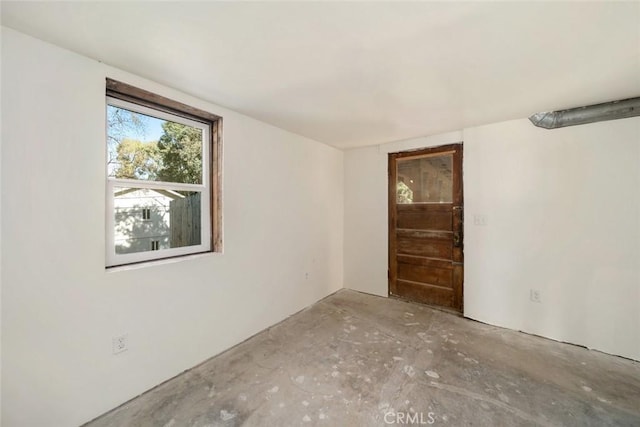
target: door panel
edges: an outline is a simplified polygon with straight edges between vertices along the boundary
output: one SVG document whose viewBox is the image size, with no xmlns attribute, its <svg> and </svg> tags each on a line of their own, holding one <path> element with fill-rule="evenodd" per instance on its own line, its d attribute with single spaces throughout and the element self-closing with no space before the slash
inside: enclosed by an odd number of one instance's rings
<svg viewBox="0 0 640 427">
<path fill-rule="evenodd" d="M 405 255 L 398 255 L 397 258 L 398 265 L 401 264 L 408 264 L 436 268 L 447 269 L 451 269 L 451 262 L 447 260 L 434 259 Z"/>
<path fill-rule="evenodd" d="M 401 280 L 397 280 L 397 288 L 398 296 L 407 299 L 432 305 L 447 307 L 452 308 L 454 303 L 453 294 L 450 289 L 441 288 L 416 282 L 410 282 Z"/>
<path fill-rule="evenodd" d="M 408 255 L 412 255 L 431 258 L 447 259 L 451 259 L 453 251 L 451 240 L 446 241 L 424 238 L 409 238 L 398 236 L 397 249 L 397 254 Z"/>
<path fill-rule="evenodd" d="M 397 204 L 398 214 L 397 225 L 398 229 L 410 229 L 435 230 L 452 231 L 452 214 L 450 208 L 437 205 L 432 206 L 428 206 L 404 204 Z"/>
<path fill-rule="evenodd" d="M 389 154 L 389 294 L 424 303 L 446 307 L 462 311 L 462 285 L 463 271 L 462 224 L 462 145 L 458 144 L 410 152 Z"/>
<path fill-rule="evenodd" d="M 452 289 L 453 279 L 453 272 L 451 268 L 437 268 L 426 266 L 422 266 L 399 262 L 398 265 L 398 280 L 405 280 L 417 282 L 425 282 L 429 284 L 445 287 Z"/>
</svg>

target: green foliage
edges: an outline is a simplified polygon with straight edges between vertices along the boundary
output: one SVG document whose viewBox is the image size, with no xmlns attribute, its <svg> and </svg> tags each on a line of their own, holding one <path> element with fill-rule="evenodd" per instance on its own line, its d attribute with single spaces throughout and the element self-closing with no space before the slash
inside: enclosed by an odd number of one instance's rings
<svg viewBox="0 0 640 427">
<path fill-rule="evenodd" d="M 202 130 L 173 122 L 165 122 L 162 126 L 164 133 L 160 138 L 157 145 L 162 160 L 161 165 L 157 173 L 157 180 L 164 181 L 198 184 L 202 183 Z"/>
<path fill-rule="evenodd" d="M 404 203 L 413 203 L 413 192 L 405 182 L 401 180 L 397 184 L 397 203 L 401 204 Z"/>
<path fill-rule="evenodd" d="M 158 170 L 162 161 L 157 142 L 150 142 L 144 143 L 140 141 L 126 138 L 122 140 L 117 146 L 116 152 L 117 152 L 116 162 L 118 167 L 115 171 L 116 178 L 154 180 L 156 179 Z"/>
<path fill-rule="evenodd" d="M 121 179 L 135 179 L 198 184 L 202 184 L 202 130 L 193 127 L 172 122 L 164 122 L 162 126 L 163 134 L 158 141 L 141 142 L 138 138 L 143 138 L 147 129 L 149 116 L 129 111 L 118 107 L 108 106 L 107 113 L 108 136 L 109 174 Z"/>
</svg>

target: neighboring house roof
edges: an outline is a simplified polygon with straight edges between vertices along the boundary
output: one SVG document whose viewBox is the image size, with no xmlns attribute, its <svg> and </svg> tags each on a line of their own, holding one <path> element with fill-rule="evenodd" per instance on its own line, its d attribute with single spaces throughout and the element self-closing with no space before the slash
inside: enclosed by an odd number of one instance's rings
<svg viewBox="0 0 640 427">
<path fill-rule="evenodd" d="M 129 188 L 126 188 L 121 190 L 114 192 L 114 197 L 121 197 L 133 192 L 141 190 L 145 190 L 154 192 L 166 197 L 170 198 L 174 200 L 177 199 L 181 199 L 185 197 L 185 196 L 179 193 L 172 190 L 154 189 Z"/>
</svg>

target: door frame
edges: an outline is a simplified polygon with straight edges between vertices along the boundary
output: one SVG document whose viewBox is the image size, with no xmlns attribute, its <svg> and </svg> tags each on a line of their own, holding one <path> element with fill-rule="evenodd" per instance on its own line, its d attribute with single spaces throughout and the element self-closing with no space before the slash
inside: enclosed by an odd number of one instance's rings
<svg viewBox="0 0 640 427">
<path fill-rule="evenodd" d="M 453 152 L 453 167 L 459 169 L 459 174 L 453 174 L 453 197 L 452 228 L 454 235 L 454 240 L 459 238 L 459 245 L 454 245 L 452 265 L 464 265 L 464 240 L 463 219 L 464 212 L 463 177 L 463 141 L 459 143 L 388 153 L 388 297 L 402 298 L 396 293 L 397 263 L 392 262 L 397 250 L 396 231 L 397 211 L 396 207 L 397 203 L 397 173 L 396 160 L 411 157 L 435 155 L 440 153 Z M 462 314 L 464 310 L 464 277 L 462 268 L 460 272 L 459 289 L 454 289 L 454 310 Z M 434 306 L 441 309 L 451 310 L 445 307 Z M 456 270 L 454 267 L 454 275 Z"/>
</svg>

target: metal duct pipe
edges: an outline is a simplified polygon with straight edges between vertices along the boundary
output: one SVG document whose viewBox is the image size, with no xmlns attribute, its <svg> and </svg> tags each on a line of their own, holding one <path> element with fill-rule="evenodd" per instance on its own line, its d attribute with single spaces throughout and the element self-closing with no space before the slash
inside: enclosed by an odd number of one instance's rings
<svg viewBox="0 0 640 427">
<path fill-rule="evenodd" d="M 619 119 L 640 116 L 640 97 L 636 97 L 617 101 L 614 101 L 582 107 L 550 112 L 542 112 L 531 115 L 529 119 L 535 126 L 550 129 L 584 124 L 602 121 Z"/>
</svg>

